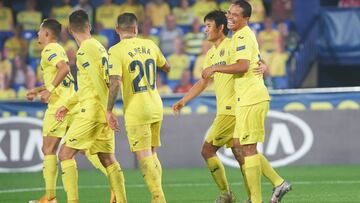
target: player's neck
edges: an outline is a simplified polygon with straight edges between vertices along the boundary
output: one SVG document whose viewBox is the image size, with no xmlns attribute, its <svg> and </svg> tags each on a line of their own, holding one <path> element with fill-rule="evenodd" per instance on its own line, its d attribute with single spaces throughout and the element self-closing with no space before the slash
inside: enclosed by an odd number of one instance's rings
<svg viewBox="0 0 360 203">
<path fill-rule="evenodd" d="M 246 26 L 247 26 L 247 23 L 245 23 L 240 26 L 239 27 L 239 28 L 233 30 L 232 29 L 233 33 L 235 33 L 240 30 Z"/>
<path fill-rule="evenodd" d="M 89 33 L 78 33 L 74 35 L 74 38 L 77 44 L 80 46 L 82 42 L 88 39 L 91 39 L 91 34 Z"/>
<path fill-rule="evenodd" d="M 49 44 L 53 43 L 57 43 L 57 40 L 55 39 L 51 39 L 53 38 L 46 40 L 44 44 L 44 47 L 48 45 Z"/>
<path fill-rule="evenodd" d="M 121 33 L 120 35 L 120 39 L 130 39 L 136 37 L 136 34 L 130 33 Z"/>
<path fill-rule="evenodd" d="M 217 47 L 221 44 L 221 43 L 226 37 L 227 36 L 223 35 L 217 39 L 214 44 L 216 48 Z"/>
</svg>

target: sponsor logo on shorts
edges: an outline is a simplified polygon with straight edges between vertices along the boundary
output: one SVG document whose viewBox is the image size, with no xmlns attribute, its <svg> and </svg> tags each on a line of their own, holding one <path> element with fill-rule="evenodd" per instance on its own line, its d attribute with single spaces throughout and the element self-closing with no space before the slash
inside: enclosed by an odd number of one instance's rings
<svg viewBox="0 0 360 203">
<path fill-rule="evenodd" d="M 36 118 L 24 117 L 9 117 L 7 118 L 0 118 L 0 172 L 20 172 L 41 171 L 43 166 L 42 164 L 43 156 L 41 149 L 42 147 L 42 120 Z"/>
<path fill-rule="evenodd" d="M 264 154 L 269 160 L 272 166 L 275 167 L 285 166 L 300 159 L 308 153 L 312 147 L 314 138 L 312 130 L 306 122 L 293 114 L 275 111 L 269 111 L 266 123 L 266 128 L 265 143 L 258 143 L 258 151 Z M 217 153 L 219 157 L 226 166 L 239 167 L 238 163 L 233 156 L 231 149 L 225 149 L 221 148 Z"/>
</svg>

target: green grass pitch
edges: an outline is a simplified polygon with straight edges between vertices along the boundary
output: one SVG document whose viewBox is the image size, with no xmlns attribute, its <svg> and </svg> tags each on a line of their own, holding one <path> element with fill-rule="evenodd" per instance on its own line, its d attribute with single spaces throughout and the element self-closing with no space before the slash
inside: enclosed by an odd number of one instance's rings
<svg viewBox="0 0 360 203">
<path fill-rule="evenodd" d="M 285 196 L 282 202 L 300 203 L 360 203 L 360 165 L 340 165 L 336 166 L 298 166 L 284 167 L 276 170 L 293 184 L 293 190 Z M 169 203 L 207 203 L 214 202 L 218 194 L 217 188 L 206 168 L 187 168 L 185 169 L 164 169 L 163 174 L 163 185 L 165 194 Z M 43 194 L 43 188 L 42 175 L 39 171 L 38 173 L 16 173 L 0 174 L 0 203 L 24 203 L 32 199 L 39 197 Z M 84 170 L 79 172 L 79 181 L 80 203 L 108 203 L 109 195 L 109 190 L 106 179 L 100 172 L 93 170 Z M 139 170 L 125 170 L 126 187 L 128 203 L 146 203 L 150 202 L 150 197 Z M 246 198 L 242 182 L 241 174 L 239 170 L 230 168 L 226 168 L 227 175 L 232 189 L 235 193 L 237 198 L 237 202 L 242 202 Z M 271 184 L 263 177 L 263 201 L 268 202 L 272 189 Z M 65 203 L 66 198 L 61 183 L 61 178 L 59 175 L 58 182 L 59 187 L 57 191 L 59 203 Z"/>
</svg>

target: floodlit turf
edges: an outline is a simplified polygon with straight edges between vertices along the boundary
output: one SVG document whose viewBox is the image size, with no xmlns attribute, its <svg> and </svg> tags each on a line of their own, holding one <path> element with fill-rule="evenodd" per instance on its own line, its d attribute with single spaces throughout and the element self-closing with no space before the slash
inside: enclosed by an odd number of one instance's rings
<svg viewBox="0 0 360 203">
<path fill-rule="evenodd" d="M 354 166 L 312 166 L 306 167 L 302 166 L 279 168 L 279 173 L 293 183 L 293 191 L 286 195 L 282 202 L 325 203 L 360 203 L 360 165 Z M 209 173 L 206 169 L 192 168 L 190 169 L 165 169 L 163 179 L 165 193 L 169 203 L 209 203 L 214 201 L 218 193 L 217 189 Z M 40 173 L 32 173 L 0 174 L 0 203 L 24 203 L 31 199 L 39 197 L 43 194 L 43 190 L 42 174 Z M 79 176 L 80 198 L 80 203 L 108 203 L 109 191 L 105 177 L 100 172 L 94 171 L 80 171 Z M 127 196 L 129 203 L 149 203 L 150 197 L 149 193 L 143 182 L 140 172 L 137 170 L 125 170 Z M 232 189 L 235 193 L 237 198 L 237 202 L 242 202 L 246 198 L 242 183 L 242 178 L 239 170 L 227 168 L 227 175 Z M 267 203 L 271 194 L 272 187 L 267 180 L 263 177 L 263 201 Z M 59 175 L 58 184 L 61 187 L 57 190 L 59 203 L 65 203 L 65 194 L 61 186 L 61 179 Z"/>
</svg>

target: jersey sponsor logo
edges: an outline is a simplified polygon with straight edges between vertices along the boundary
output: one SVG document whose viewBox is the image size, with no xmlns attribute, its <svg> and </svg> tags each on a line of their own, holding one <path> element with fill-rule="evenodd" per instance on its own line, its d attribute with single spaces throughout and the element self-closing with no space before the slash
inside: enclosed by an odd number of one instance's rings
<svg viewBox="0 0 360 203">
<path fill-rule="evenodd" d="M 48 52 L 52 50 L 50 49 L 45 49 L 44 52 Z"/>
<path fill-rule="evenodd" d="M 53 54 L 52 54 L 48 57 L 48 61 L 50 61 L 58 55 L 55 53 Z"/>
<path fill-rule="evenodd" d="M 42 120 L 34 118 L 26 117 L 11 117 L 7 118 L 0 118 L 0 172 L 24 172 L 41 171 L 42 167 L 43 155 L 41 150 L 42 146 Z"/>
<path fill-rule="evenodd" d="M 85 54 L 85 53 L 78 52 L 78 53 L 76 54 L 81 56 Z"/>
<path fill-rule="evenodd" d="M 240 46 L 236 48 L 236 51 L 240 51 L 245 49 L 246 48 L 244 44 L 243 46 Z"/>
<path fill-rule="evenodd" d="M 264 143 L 258 143 L 258 151 L 264 154 L 269 160 L 272 166 L 275 167 L 285 166 L 296 161 L 300 159 L 308 153 L 311 148 L 313 144 L 313 133 L 310 127 L 305 121 L 298 117 L 292 114 L 282 112 L 274 111 L 269 111 L 266 123 L 266 134 Z M 226 165 L 234 167 L 239 167 L 238 163 L 234 157 L 232 153 L 231 149 L 220 149 L 217 153 L 222 162 Z"/>
<path fill-rule="evenodd" d="M 240 39 L 244 39 L 244 37 L 242 36 L 237 37 Z"/>
</svg>

